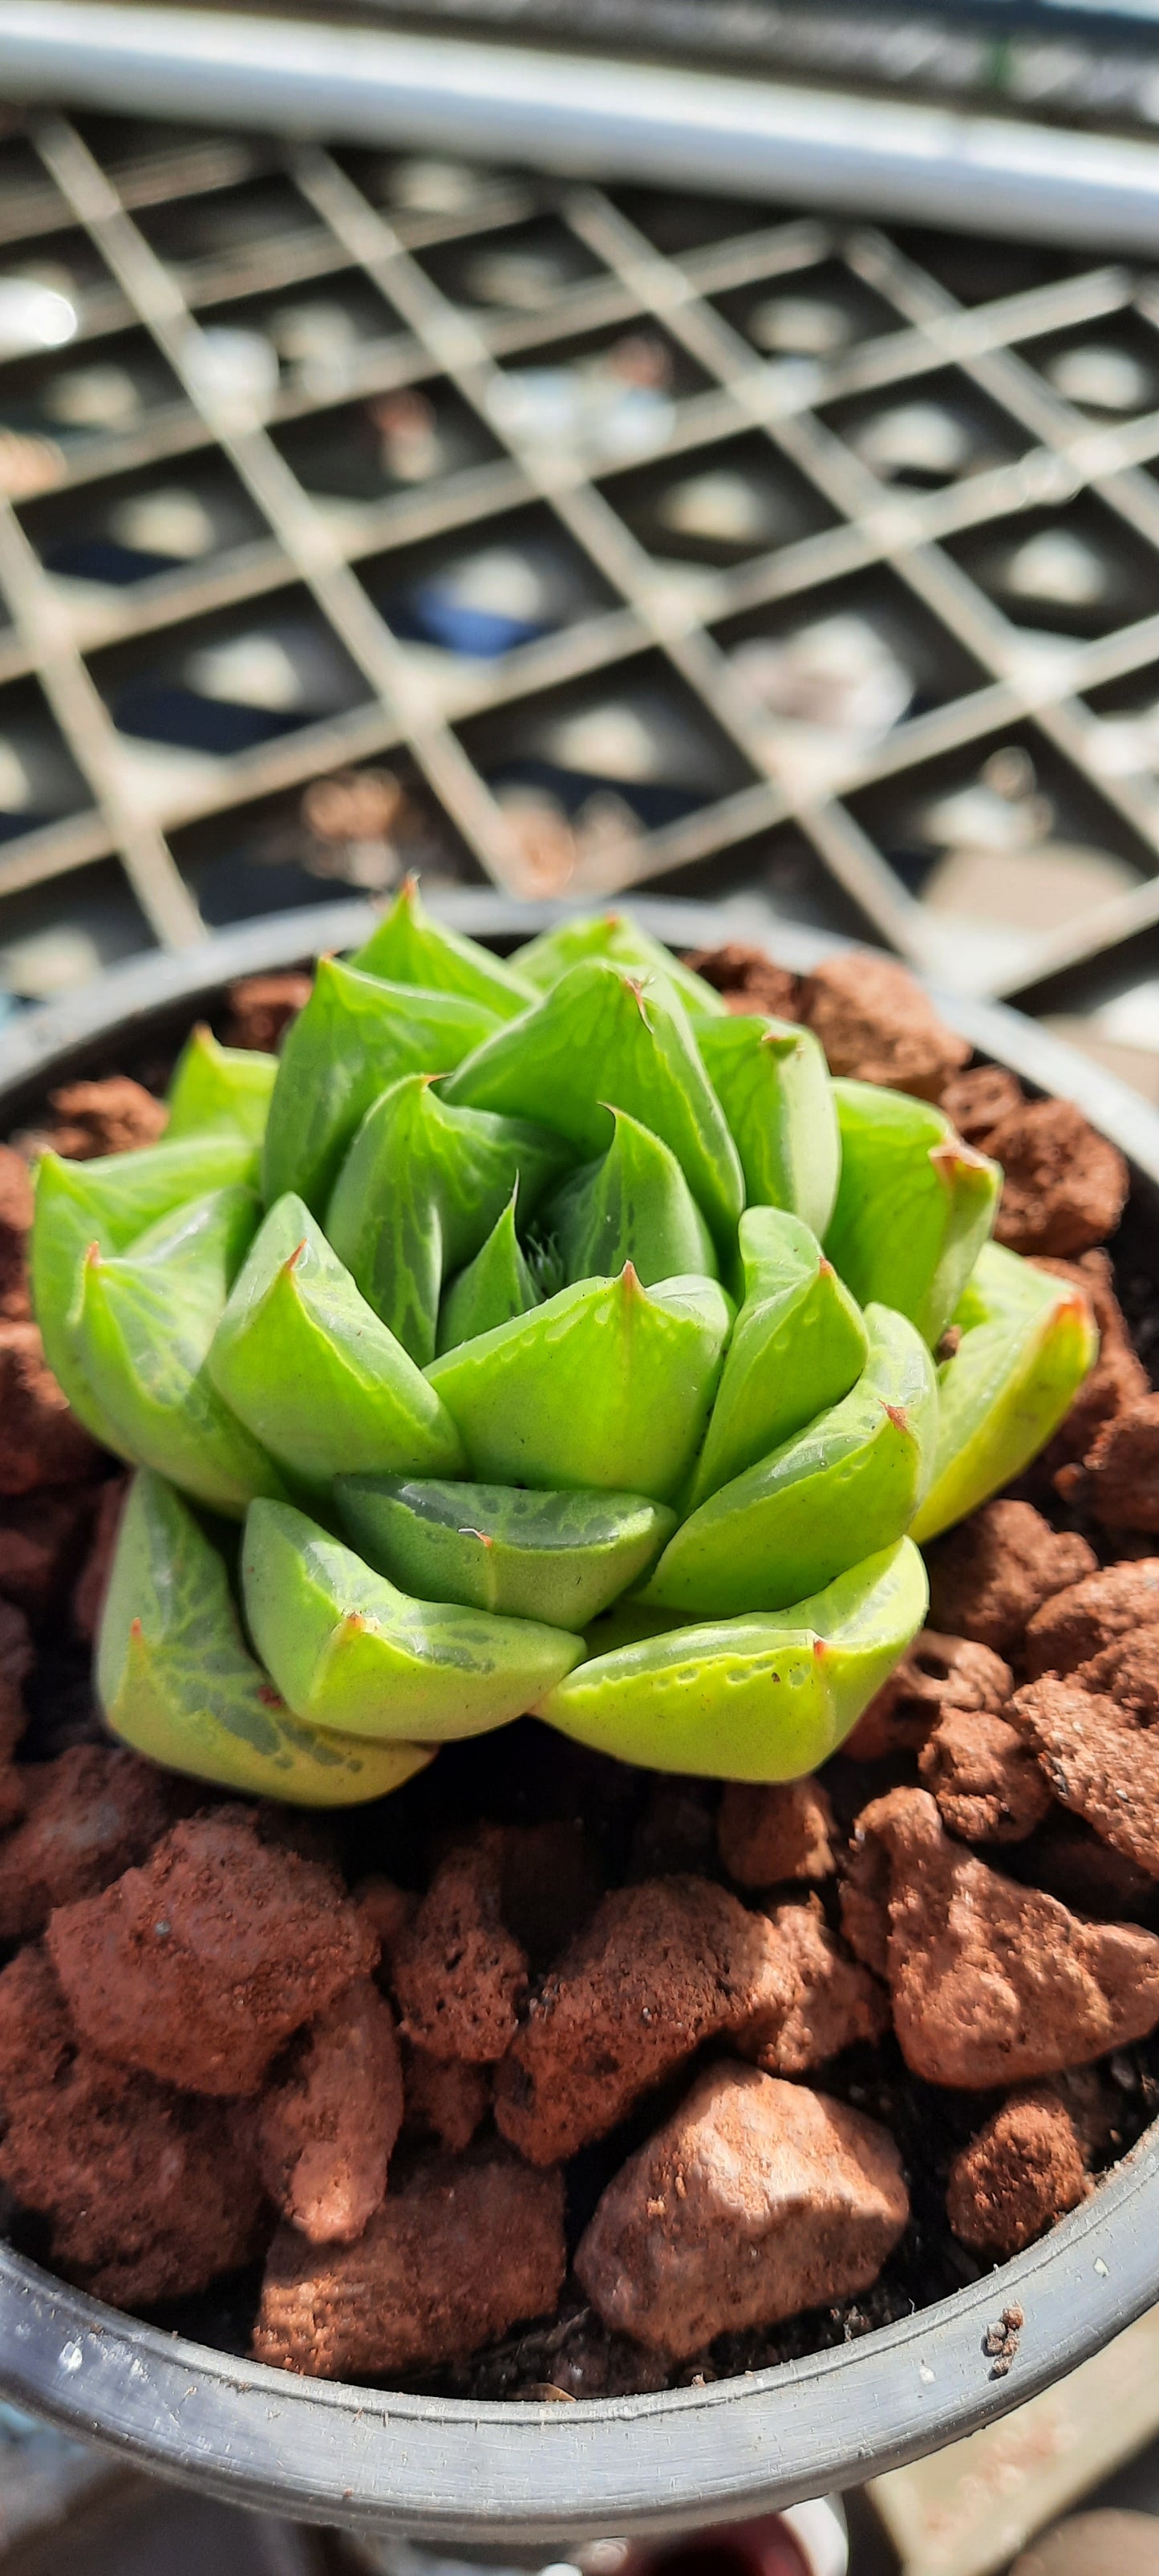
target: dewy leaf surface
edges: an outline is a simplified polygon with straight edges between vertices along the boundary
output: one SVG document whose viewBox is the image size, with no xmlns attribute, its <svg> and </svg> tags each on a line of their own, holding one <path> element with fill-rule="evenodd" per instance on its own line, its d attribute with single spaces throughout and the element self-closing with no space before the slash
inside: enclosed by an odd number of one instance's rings
<svg viewBox="0 0 1159 2576">
<path fill-rule="evenodd" d="M 1002 1179 L 1000 1167 L 964 1144 L 940 1110 L 915 1098 L 874 1085 L 841 1079 L 832 1084 L 842 1138 L 842 1169 L 836 1205 L 824 1247 L 859 1303 L 886 1303 L 910 1318 L 932 1348 L 948 1325 L 974 1263 L 993 1226 Z"/>
<path fill-rule="evenodd" d="M 718 991 L 685 965 L 628 914 L 614 911 L 567 921 L 542 934 L 517 951 L 511 963 L 521 977 L 542 993 L 551 990 L 574 965 L 595 957 L 606 959 L 675 996 L 693 1017 L 725 1016 L 727 1006 Z"/>
<path fill-rule="evenodd" d="M 370 1308 L 302 1201 L 289 1193 L 270 1210 L 231 1292 L 208 1353 L 209 1374 L 225 1404 L 282 1467 L 289 1482 L 324 1495 L 340 1471 L 455 1473 L 466 1465 L 455 1425 L 419 1369 Z"/>
<path fill-rule="evenodd" d="M 422 1075 L 410 1075 L 390 1088 L 366 1115 L 343 1166 L 327 1210 L 325 1231 L 369 1303 L 416 1361 L 423 1365 L 435 1356 L 437 1315 L 443 1279 L 479 1251 L 518 1182 L 523 1204 L 528 1213 L 569 1156 L 560 1139 L 530 1121 L 448 1106 L 439 1088 Z"/>
<path fill-rule="evenodd" d="M 837 1193 L 841 1156 L 840 1136 L 824 1052 L 811 1030 L 746 1012 L 707 1021 L 696 1030 L 699 1049 L 739 1151 L 748 1203 L 788 1210 L 802 1219 L 818 1237 L 823 1236 L 832 1216 Z"/>
<path fill-rule="evenodd" d="M 66 1327 L 72 1356 L 116 1436 L 111 1444 L 128 1460 L 152 1467 L 197 1499 L 228 1515 L 239 1517 L 254 1494 L 279 1494 L 284 1488 L 273 1462 L 222 1402 L 207 1371 L 207 1355 L 234 1277 L 254 1232 L 260 1211 L 254 1193 L 233 1188 L 210 1194 L 160 1221 L 124 1256 L 89 1255 L 82 1266 L 79 1294 Z"/>
<path fill-rule="evenodd" d="M 665 1771 L 750 1781 L 791 1780 L 815 1769 L 836 1750 L 924 1622 L 929 1593 L 921 1557 L 908 1538 L 845 1572 L 821 1592 L 775 1614 L 687 1626 L 629 1644 L 581 1664 L 539 1704 L 536 1714 L 569 1736 L 621 1761 Z"/>
<path fill-rule="evenodd" d="M 670 1280 L 647 1292 L 628 1267 L 617 1280 L 594 1281 L 562 1290 L 533 1311 L 436 1360 L 426 1372 L 458 1425 L 474 1477 L 484 1482 L 641 1493 L 653 1501 L 669 1502 L 691 1467 L 713 1396 L 731 1318 L 729 1302 L 717 1283 L 696 1278 Z"/>
<path fill-rule="evenodd" d="M 653 985 L 643 985 L 610 961 L 595 959 L 571 967 L 536 1010 L 491 1037 L 466 1060 L 445 1087 L 447 1100 L 512 1116 L 530 1117 L 554 1128 L 588 1159 L 606 1152 L 613 1135 L 609 1103 L 636 1118 L 670 1147 L 725 1259 L 731 1258 L 744 1195 L 740 1159 L 696 1046 L 691 1024 L 680 1003 Z"/>
<path fill-rule="evenodd" d="M 402 984 L 458 994 L 487 1006 L 499 1020 L 512 1020 L 538 999 L 536 988 L 491 952 L 429 916 L 415 879 L 408 876 L 388 912 L 350 963 L 362 972 Z"/>
<path fill-rule="evenodd" d="M 859 1309 L 803 1221 L 783 1211 L 759 1206 L 745 1210 L 738 1233 L 745 1294 L 728 1347 L 720 1385 L 690 1491 L 690 1509 L 849 1393 L 865 1366 L 869 1338 Z"/>
<path fill-rule="evenodd" d="M 526 1491 L 511 1487 L 351 1476 L 338 1479 L 337 1505 L 346 1533 L 368 1562 L 408 1591 L 424 1599 L 459 1602 L 488 1611 L 544 1621 L 567 1630 L 581 1630 L 648 1568 L 676 1523 L 672 1512 L 635 1494 Z"/>
<path fill-rule="evenodd" d="M 439 1355 L 533 1309 L 540 1301 L 540 1292 L 518 1239 L 515 1220 L 519 1192 L 516 1187 L 479 1252 L 451 1281 L 441 1300 L 437 1337 Z"/>
<path fill-rule="evenodd" d="M 283 1504 L 257 1502 L 248 1514 L 243 1550 L 245 1614 L 255 1643 L 284 1698 L 303 1722 L 377 1739 L 402 1737 L 428 1743 L 489 1731 L 523 1712 L 570 1669 L 583 1649 L 575 1637 L 531 1620 L 499 1618 L 454 1604 L 428 1603 L 405 1595 L 305 1515 Z"/>
<path fill-rule="evenodd" d="M 122 1518 L 98 1642 L 96 1687 L 109 1727 L 135 1751 L 172 1769 L 246 1794 L 314 1807 L 334 1807 L 373 1800 L 396 1788 L 432 1759 L 429 1747 L 402 1743 L 376 1744 L 304 1728 L 294 1719 L 245 1645 L 222 1559 L 179 1498 L 161 1478 L 145 1468 L 135 1477 Z"/>
<path fill-rule="evenodd" d="M 300 1195 L 315 1214 L 321 1215 L 350 1142 L 371 1104 L 388 1087 L 408 1072 L 434 1074 L 453 1068 L 499 1024 L 494 1012 L 471 997 L 393 984 L 332 959 L 322 959 L 310 998 L 287 1032 L 271 1102 L 264 1144 L 262 1186 L 267 1206 L 290 1190 Z"/>
<path fill-rule="evenodd" d="M 1062 1421 L 1097 1354 L 1098 1342 L 1086 1299 L 1077 1288 L 993 1243 L 985 1245 L 956 1315 L 963 1335 L 956 1354 L 939 1369 L 939 1423 L 932 1481 L 913 1525 L 914 1535 L 924 1543 L 960 1519 L 1021 1472 Z"/>
<path fill-rule="evenodd" d="M 543 1225 L 558 1245 L 568 1285 L 596 1276 L 617 1276 L 629 1260 L 645 1287 L 674 1276 L 695 1273 L 715 1278 L 719 1268 L 712 1239 L 674 1154 L 656 1135 L 620 1109 L 613 1109 L 614 1133 L 607 1154 L 583 1166 L 560 1186 L 543 1211 Z"/>
<path fill-rule="evenodd" d="M 279 1063 L 274 1055 L 247 1049 L 229 1049 L 220 1045 L 208 1027 L 200 1023 L 193 1031 L 178 1060 L 168 1091 L 169 1118 L 165 1141 L 171 1142 L 219 1129 L 235 1133 L 256 1147 L 262 1142 Z"/>
<path fill-rule="evenodd" d="M 730 1617 L 751 1610 L 774 1610 L 821 1589 L 864 1553 L 878 1553 L 900 1538 L 911 1522 L 932 1465 L 937 1421 L 936 1379 L 929 1353 L 914 1327 L 887 1308 L 870 1306 L 866 1317 L 870 1339 L 865 1372 L 848 1396 L 763 1460 L 712 1495 L 675 1533 L 641 1597 L 647 1604 L 698 1617 Z"/>
</svg>

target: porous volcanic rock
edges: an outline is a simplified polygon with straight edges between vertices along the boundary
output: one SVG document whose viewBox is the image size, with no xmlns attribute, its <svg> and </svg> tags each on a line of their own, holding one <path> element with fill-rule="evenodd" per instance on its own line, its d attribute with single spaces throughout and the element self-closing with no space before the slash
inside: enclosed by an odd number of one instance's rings
<svg viewBox="0 0 1159 2576">
<path fill-rule="evenodd" d="M 969 1842 L 1016 1842 L 1024 1840 L 1044 1818 L 1052 1803 L 1051 1791 L 1031 1749 L 1010 1723 L 984 1712 L 949 1711 L 942 1717 L 919 1755 L 920 1778 L 936 1799 L 943 1821 L 952 1833 Z"/>
<path fill-rule="evenodd" d="M 1083 1460 L 1062 1465 L 1054 1481 L 1063 1500 L 1088 1511 L 1108 1528 L 1159 1533 L 1159 1394 L 1148 1393 L 1105 1422 Z"/>
<path fill-rule="evenodd" d="M 12 1146 L 0 1145 L 0 1317 L 18 1320 L 28 1317 L 27 1249 L 33 1214 L 34 1202 L 31 1174 L 25 1158 Z"/>
<path fill-rule="evenodd" d="M 363 2378 L 426 2370 L 464 2356 L 523 2322 L 554 2310 L 566 2271 L 562 2176 L 536 2171 L 494 2146 L 459 2157 L 437 2154 L 421 2159 L 390 2191 L 354 2247 L 313 2249 L 291 2228 L 280 2228 L 270 2249 L 253 2343 L 256 2359 L 293 2371 L 329 2378 Z"/>
<path fill-rule="evenodd" d="M 94 1443 L 71 1411 L 58 1384 L 45 1362 L 40 1334 L 34 1322 L 0 1318 L 0 1496 L 22 1497 L 43 1486 L 72 1486 L 94 1473 L 99 1456 Z"/>
<path fill-rule="evenodd" d="M 843 1749 L 852 1760 L 871 1761 L 920 1750 L 945 1709 L 983 1710 L 999 1714 L 1015 1685 L 1011 1668 L 985 1644 L 925 1628 L 897 1664 L 892 1674 L 864 1711 Z"/>
<path fill-rule="evenodd" d="M 727 1783 L 716 1822 L 720 1860 L 728 1875 L 743 1887 L 766 1888 L 790 1880 L 819 1882 L 831 1875 L 834 1869 L 833 1839 L 835 1828 L 832 1805 L 825 1787 L 811 1776 L 783 1784 Z"/>
<path fill-rule="evenodd" d="M 130 1077 L 118 1074 L 95 1081 L 82 1080 L 57 1088 L 49 1096 L 53 1119 L 43 1139 L 60 1155 L 76 1161 L 133 1150 L 157 1142 L 164 1133 L 169 1114 L 166 1105 Z"/>
<path fill-rule="evenodd" d="M 974 2251 L 989 2258 L 1006 2259 L 1019 2252 L 1088 2195 L 1092 2187 L 1075 2123 L 1064 2101 L 1047 2086 L 1017 2088 L 954 2160 L 947 2189 L 947 2215 L 954 2234 Z"/>
<path fill-rule="evenodd" d="M 496 2075 L 496 2120 L 501 2133 L 534 2164 L 554 2164 L 614 2127 L 627 2111 L 707 2039 L 792 2002 L 782 1945 L 767 1917 L 749 1912 L 728 1890 L 695 1877 L 672 1877 L 613 1891 L 530 2000 L 526 2019 Z"/>
<path fill-rule="evenodd" d="M 1159 2021 L 1159 1939 L 1133 1925 L 1083 1922 L 1050 1896 L 1002 1876 L 946 1834 L 934 1800 L 925 1790 L 897 1788 L 865 1810 L 857 1822 L 851 1903 L 843 1915 L 849 1942 L 872 1969 L 882 1961 L 881 1916 L 885 1919 L 884 1953 L 896 2035 L 912 2072 L 933 2084 L 974 2089 L 1028 2081 L 1086 2062 L 1148 2034 Z M 878 1856 L 858 1881 L 857 1856 L 876 1844 Z"/>
<path fill-rule="evenodd" d="M 906 1091 L 931 1101 L 938 1101 L 950 1078 L 968 1062 L 971 1046 L 944 1025 L 922 987 L 895 961 L 873 950 L 858 949 L 826 959 L 803 981 L 796 1014 L 819 1036 L 832 1072 Z"/>
<path fill-rule="evenodd" d="M 1073 1682 L 1047 1677 L 1026 1687 L 1012 1703 L 1011 1715 L 1032 1748 L 1051 1790 L 1060 1803 L 1083 1818 L 1102 1839 L 1153 1878 L 1159 1879 L 1159 1734 L 1138 1730 L 1115 1699 L 1088 1693 Z"/>
<path fill-rule="evenodd" d="M 890 2025 L 890 2005 L 885 1987 L 858 1961 L 851 1958 L 827 1926 L 820 1900 L 780 1904 L 771 1918 L 781 1951 L 778 1963 L 785 1999 L 773 2009 L 759 2014 L 732 2035 L 737 2052 L 769 2074 L 797 2076 L 821 2067 L 851 2044 L 880 2040 Z"/>
<path fill-rule="evenodd" d="M 309 999 L 313 986 L 313 976 L 300 970 L 245 978 L 229 988 L 228 1015 L 223 1032 L 225 1045 L 274 1053 L 287 1026 Z"/>
<path fill-rule="evenodd" d="M 1112 1699 L 1121 1712 L 1140 1727 L 1151 1728 L 1159 1718 L 1159 1624 L 1120 1637 L 1078 1668 L 1072 1677 L 1085 1692 Z"/>
<path fill-rule="evenodd" d="M 53 1760 L 21 1766 L 23 1820 L 0 1846 L 0 1940 L 24 1939 L 41 1931 L 53 1909 L 103 1890 L 127 1868 L 144 1860 L 161 1836 L 196 1799 L 196 1790 L 120 1746 L 92 1744 L 72 1746 Z"/>
<path fill-rule="evenodd" d="M 54 1912 L 45 1939 L 81 2040 L 113 2061 L 208 2095 L 243 2095 L 257 2090 L 273 2057 L 296 2030 L 319 2016 L 356 1977 L 370 1973 L 378 1953 L 374 1937 L 334 1871 L 262 1841 L 253 1812 L 234 1804 L 173 1827 L 143 1867 L 129 1870 L 102 1893 Z"/>
<path fill-rule="evenodd" d="M 493 2092 L 489 2068 L 456 2060 L 442 2060 L 404 2040 L 402 2054 L 406 2131 L 409 2136 L 437 2139 L 444 2148 L 459 2154 L 469 2145 L 490 2109 Z"/>
<path fill-rule="evenodd" d="M 433 2056 L 483 2065 L 500 2059 L 517 2032 L 517 2005 L 527 1988 L 527 1956 L 503 1923 L 501 1911 L 503 1855 L 501 1835 L 489 1833 L 448 1853 L 410 1922 L 400 1930 L 391 1945 L 391 1977 L 404 2035 Z"/>
<path fill-rule="evenodd" d="M 296 2040 L 289 2060 L 260 2099 L 256 2117 L 257 2157 L 263 2183 L 282 2215 L 313 2244 L 353 2243 L 386 2193 L 388 2163 L 403 2119 L 403 2079 L 399 2045 L 390 2006 L 369 1978 L 359 1978 Z"/>
<path fill-rule="evenodd" d="M 764 2325 L 869 2288 L 908 2223 L 908 2201 L 898 2150 L 888 2132 L 845 2105 L 745 2066 L 728 2063 L 706 2069 L 676 2113 L 628 2161 L 606 2189 L 575 2256 L 576 2275 L 604 2323 L 676 2358 L 696 2352 L 723 2331 Z"/>
<path fill-rule="evenodd" d="M 940 1631 L 979 1643 L 1008 1661 L 1019 1654 L 1028 1623 L 1046 1600 L 1097 1570 L 1095 1553 L 1080 1533 L 1057 1532 L 1028 1502 L 1002 1497 L 977 1510 L 929 1552 L 931 1625 Z"/>
<path fill-rule="evenodd" d="M 1047 1601 L 1031 1620 L 1026 1631 L 1025 1658 L 1027 1674 L 1034 1679 L 1048 1672 L 1065 1674 L 1087 1664 L 1118 1639 L 1159 1622 L 1159 1556 L 1114 1564 L 1087 1577 Z"/>
<path fill-rule="evenodd" d="M 1024 1107 L 1025 1095 L 1017 1077 L 1002 1067 L 977 1064 L 953 1076 L 939 1095 L 941 1106 L 965 1142 L 987 1154 L 991 1152 L 991 1139 L 1001 1119 Z"/>
<path fill-rule="evenodd" d="M 38 1620 L 54 1608 L 75 1575 L 97 1504 L 100 1487 L 83 1485 L 31 1492 L 0 1506 L 0 1594 Z"/>
<path fill-rule="evenodd" d="M 1073 1103 L 1056 1098 L 1027 1101 L 1003 1114 L 991 1131 L 986 1150 L 1003 1166 L 1004 1182 L 995 1231 L 997 1241 L 1024 1254 L 1074 1255 L 1102 1243 L 1117 1227 L 1129 1188 L 1129 1171 L 1121 1152 L 1090 1125 Z"/>
<path fill-rule="evenodd" d="M 756 1013 L 791 1021 L 798 1018 L 797 1000 L 802 977 L 773 962 L 762 949 L 736 942 L 688 953 L 684 962 L 722 995 L 730 1012 L 738 1014 Z"/>
</svg>

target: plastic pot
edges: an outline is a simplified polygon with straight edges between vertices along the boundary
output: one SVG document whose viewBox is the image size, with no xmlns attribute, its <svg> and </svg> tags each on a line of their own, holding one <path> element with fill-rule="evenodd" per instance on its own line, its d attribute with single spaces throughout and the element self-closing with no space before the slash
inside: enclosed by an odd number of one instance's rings
<svg viewBox="0 0 1159 2576">
<path fill-rule="evenodd" d="M 17 2402 L 166 2475 L 228 2499 L 295 2516 L 439 2543 L 552 2558 L 600 2535 L 657 2533 L 752 2516 L 865 2478 L 968 2434 L 1070 2370 L 1159 2299 L 1159 2123 L 1090 2199 L 1024 2255 L 955 2295 L 852 2345 L 738 2379 L 637 2398 L 559 2404 L 470 2402 L 370 2390 L 293 2377 L 137 2322 L 68 2287 L 0 2245 L 0 2389 Z M 319 950 L 352 946 L 368 933 L 370 907 L 346 903 L 260 921 L 179 955 L 149 956 L 107 976 L 97 987 L 21 1019 L 0 1039 L 0 1134 L 27 1118 L 54 1084 L 76 1073 L 109 1069 L 177 1039 L 238 975 L 287 968 Z M 982 1051 L 1038 1089 L 1068 1095 L 1130 1158 L 1133 1182 L 1129 1220 L 1143 1259 L 1159 1257 L 1159 1116 L 1110 1077 L 1008 1010 L 939 995 L 945 1017 Z M 456 925 L 507 947 L 558 917 L 559 907 L 512 904 L 481 890 L 435 903 Z M 753 935 L 751 916 L 684 903 L 641 903 L 634 908 L 677 948 Z M 1007 2376 L 995 2379 L 984 2336 L 1008 2304 L 1024 2310 L 1017 2360 Z M 843 943 L 778 924 L 776 955 L 800 970 Z"/>
</svg>

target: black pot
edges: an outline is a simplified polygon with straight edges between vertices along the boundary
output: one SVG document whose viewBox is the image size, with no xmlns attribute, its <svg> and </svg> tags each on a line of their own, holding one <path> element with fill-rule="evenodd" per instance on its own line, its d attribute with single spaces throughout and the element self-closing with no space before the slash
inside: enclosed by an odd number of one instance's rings
<svg viewBox="0 0 1159 2576">
<path fill-rule="evenodd" d="M 871 2476 L 970 2433 L 1072 2369 L 1159 2299 L 1159 2123 L 1088 2201 L 1021 2257 L 944 2301 L 851 2345 L 746 2377 L 644 2397 L 559 2404 L 472 2402 L 383 2392 L 296 2378 L 139 2323 L 72 2289 L 0 2245 L 0 2386 L 9 2397 L 164 2474 L 220 2496 L 306 2519 L 545 2558 L 603 2534 L 656 2532 L 752 2515 Z M 322 949 L 351 947 L 368 934 L 370 907 L 346 903 L 260 921 L 179 955 L 150 956 L 106 976 L 97 988 L 23 1018 L 0 1040 L 0 1132 L 27 1117 L 51 1085 L 73 1074 L 115 1066 L 173 1040 L 240 975 L 289 967 Z M 1128 1220 L 1144 1261 L 1159 1253 L 1159 1116 L 1113 1079 L 1007 1009 L 938 996 L 945 1017 L 984 1053 L 1037 1089 L 1069 1096 L 1130 1158 L 1133 1186 Z M 471 891 L 433 905 L 458 926 L 505 947 L 545 926 L 560 910 Z M 689 903 L 640 903 L 649 928 L 678 948 L 747 935 L 742 917 Z M 985 2332 L 1013 2302 L 1025 2316 L 1013 2370 L 995 2380 Z M 777 957 L 799 970 L 842 943 L 778 925 Z"/>
</svg>

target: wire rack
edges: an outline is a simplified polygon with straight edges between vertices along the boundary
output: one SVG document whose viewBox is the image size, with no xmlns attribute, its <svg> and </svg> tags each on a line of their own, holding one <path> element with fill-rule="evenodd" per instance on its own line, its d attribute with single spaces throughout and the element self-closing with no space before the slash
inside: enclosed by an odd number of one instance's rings
<svg viewBox="0 0 1159 2576">
<path fill-rule="evenodd" d="M 14 1004 L 67 988 L 118 954 L 196 940 L 207 925 L 390 882 L 416 861 L 431 878 L 599 900 L 634 886 L 736 899 L 881 942 L 944 982 L 1017 1000 L 1159 1088 L 1159 278 L 1042 247 L 827 223 L 773 206 L 571 184 L 445 161 L 56 116 L 11 129 L 0 151 L 0 856 L 0 983 Z"/>
</svg>

